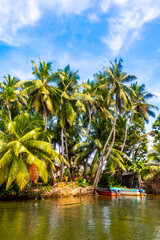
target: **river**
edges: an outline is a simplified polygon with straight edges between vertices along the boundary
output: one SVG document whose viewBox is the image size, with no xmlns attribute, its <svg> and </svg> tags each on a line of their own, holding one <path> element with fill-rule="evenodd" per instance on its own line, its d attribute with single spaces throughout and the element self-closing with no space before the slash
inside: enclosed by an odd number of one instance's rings
<svg viewBox="0 0 160 240">
<path fill-rule="evenodd" d="M 53 199 L 41 201 L 22 201 L 0 202 L 0 240 L 82 240 L 101 240 L 105 239 L 114 240 L 137 240 L 141 239 L 146 240 L 151 240 L 160 239 L 160 196 L 132 197 L 114 197 L 114 198 L 102 196 L 91 197 L 75 198 L 70 198 L 53 200 Z"/>
</svg>

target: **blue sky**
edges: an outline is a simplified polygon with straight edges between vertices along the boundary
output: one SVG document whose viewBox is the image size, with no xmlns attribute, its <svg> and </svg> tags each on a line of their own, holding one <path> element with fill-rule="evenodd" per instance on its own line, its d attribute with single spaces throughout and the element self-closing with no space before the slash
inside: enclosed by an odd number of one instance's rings
<svg viewBox="0 0 160 240">
<path fill-rule="evenodd" d="M 150 101 L 160 107 L 160 8 L 160 1 L 150 0 L 53 0 L 0 0 L 0 76 L 1 82 L 4 75 L 9 74 L 16 76 L 23 80 L 32 79 L 31 60 L 37 61 L 39 57 L 43 60 L 53 62 L 53 69 L 63 68 L 69 63 L 74 71 L 79 69 L 81 81 L 85 81 L 89 78 L 92 79 L 93 74 L 102 69 L 102 66 L 109 66 L 109 60 L 114 61 L 115 57 L 124 59 L 124 71 L 131 74 L 135 74 L 139 84 L 145 83 L 147 90 L 159 96 Z M 150 119 L 150 123 L 147 127 L 148 131 L 154 119 Z"/>
</svg>

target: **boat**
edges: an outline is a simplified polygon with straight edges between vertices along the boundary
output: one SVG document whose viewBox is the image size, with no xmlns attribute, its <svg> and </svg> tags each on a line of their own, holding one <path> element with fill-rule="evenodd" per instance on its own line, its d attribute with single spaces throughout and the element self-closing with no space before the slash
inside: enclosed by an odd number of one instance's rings
<svg viewBox="0 0 160 240">
<path fill-rule="evenodd" d="M 108 188 L 110 189 L 99 187 L 95 190 L 99 193 L 98 194 L 102 195 L 111 196 L 115 196 L 119 195 L 119 192 L 116 190 L 112 189 Z"/>
<path fill-rule="evenodd" d="M 111 190 L 115 190 L 119 192 L 120 192 L 121 197 L 122 195 L 133 196 L 143 196 L 145 193 L 144 189 L 136 189 L 122 188 L 110 187 Z"/>
<path fill-rule="evenodd" d="M 114 187 L 106 188 L 99 187 L 95 190 L 97 190 L 98 194 L 102 195 L 111 196 L 120 196 L 118 195 L 125 196 L 143 196 L 145 193 L 144 189 L 134 189 L 122 188 L 118 188 Z"/>
</svg>

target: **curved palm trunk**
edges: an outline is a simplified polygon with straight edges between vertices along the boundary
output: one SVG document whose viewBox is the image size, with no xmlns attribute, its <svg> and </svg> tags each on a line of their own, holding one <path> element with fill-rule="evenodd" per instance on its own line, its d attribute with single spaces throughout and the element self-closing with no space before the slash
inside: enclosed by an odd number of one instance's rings
<svg viewBox="0 0 160 240">
<path fill-rule="evenodd" d="M 103 166 L 105 163 L 110 154 L 114 144 L 115 138 L 115 127 L 113 130 L 113 137 L 111 145 L 105 157 L 101 163 L 100 164 L 97 171 L 95 179 L 93 184 L 94 188 L 95 189 L 96 189 L 99 181 Z"/>
<path fill-rule="evenodd" d="M 108 145 L 110 139 L 112 135 L 115 128 L 116 123 L 118 114 L 118 111 L 116 111 L 116 114 L 115 119 L 113 123 L 113 125 L 107 140 L 103 149 L 102 155 L 101 159 L 103 159 L 104 153 Z"/>
<path fill-rule="evenodd" d="M 61 131 L 61 154 L 64 158 L 64 142 L 63 135 L 64 129 L 62 126 Z M 63 162 L 60 167 L 60 182 L 64 181 L 63 180 L 63 166 L 64 168 L 63 164 Z"/>
<path fill-rule="evenodd" d="M 55 178 L 53 169 L 51 169 L 51 175 L 52 179 L 52 183 L 53 187 L 55 182 L 56 182 L 56 178 Z"/>
<path fill-rule="evenodd" d="M 87 157 L 85 162 L 84 165 L 84 171 L 83 175 L 87 182 L 88 179 L 87 176 L 87 171 L 88 161 L 89 157 Z M 89 132 L 89 137 L 90 135 L 91 121 L 91 113 L 90 104 L 89 107 L 89 124 L 88 128 Z M 87 142 L 89 143 L 89 138 L 87 138 Z"/>
<path fill-rule="evenodd" d="M 100 175 L 102 171 L 103 166 L 111 151 L 115 140 L 115 127 L 117 119 L 118 114 L 118 110 L 117 109 L 115 119 L 111 130 L 107 140 L 103 149 L 102 156 L 101 156 L 99 165 L 97 171 L 95 179 L 93 184 L 94 188 L 98 188 L 97 187 L 100 177 Z M 112 143 L 109 149 L 105 158 L 104 159 L 104 154 L 110 139 L 112 135 L 113 133 L 113 138 Z"/>
<path fill-rule="evenodd" d="M 125 145 L 127 137 L 128 125 L 128 115 L 127 117 L 126 126 L 125 131 L 125 135 L 123 144 L 121 150 L 121 152 L 123 152 Z M 118 166 L 117 176 L 118 182 L 121 182 L 122 178 L 122 171 Z"/>
<path fill-rule="evenodd" d="M 121 150 L 121 152 L 123 152 L 125 145 L 127 137 L 128 125 L 128 117 L 127 115 L 127 120 L 126 124 L 125 135 L 123 144 Z"/>
<path fill-rule="evenodd" d="M 67 137 L 66 130 L 64 127 L 65 137 L 65 146 L 67 159 L 70 165 L 68 150 L 68 144 Z M 68 166 L 68 171 L 69 177 L 68 175 L 68 180 L 71 181 L 71 175 L 70 166 Z"/>
</svg>

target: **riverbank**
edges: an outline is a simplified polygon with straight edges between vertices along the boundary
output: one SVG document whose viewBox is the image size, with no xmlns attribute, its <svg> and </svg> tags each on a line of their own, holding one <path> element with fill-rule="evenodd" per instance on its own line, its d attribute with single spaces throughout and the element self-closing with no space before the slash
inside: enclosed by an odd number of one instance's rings
<svg viewBox="0 0 160 240">
<path fill-rule="evenodd" d="M 94 194 L 94 190 L 93 186 L 86 186 L 84 187 L 78 186 L 76 182 L 64 182 L 60 183 L 56 183 L 53 187 L 51 186 L 45 186 L 28 188 L 28 189 L 22 192 L 17 192 L 17 193 L 14 191 L 6 192 L 2 192 L 4 193 L 0 194 L 0 200 L 19 200 L 36 199 L 40 199 L 59 198 L 73 197 L 84 196 L 89 196 Z"/>
<path fill-rule="evenodd" d="M 151 179 L 143 183 L 143 186 L 146 192 L 146 193 L 151 194 L 153 194 L 160 195 L 160 173 L 157 174 Z"/>
</svg>

